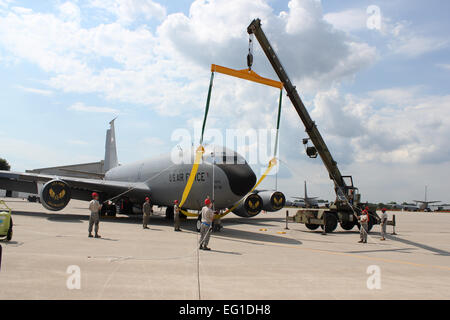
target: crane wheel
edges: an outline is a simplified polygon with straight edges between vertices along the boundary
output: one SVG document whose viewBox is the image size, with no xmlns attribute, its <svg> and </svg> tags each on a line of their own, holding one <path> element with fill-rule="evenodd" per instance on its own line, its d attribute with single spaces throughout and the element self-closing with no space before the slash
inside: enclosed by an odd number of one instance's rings
<svg viewBox="0 0 450 320">
<path fill-rule="evenodd" d="M 336 216 L 333 214 L 328 214 L 326 217 L 326 224 L 324 228 L 323 224 L 321 227 L 323 230 L 325 227 L 325 232 L 327 233 L 331 233 L 332 232 L 336 229 L 338 224 L 338 220 Z"/>
<path fill-rule="evenodd" d="M 310 230 L 316 230 L 319 226 L 320 225 L 314 224 L 305 224 L 306 227 Z"/>
<path fill-rule="evenodd" d="M 342 229 L 347 230 L 347 231 L 352 229 L 355 225 L 355 223 L 351 221 L 344 221 L 340 222 L 340 225 Z"/>
</svg>

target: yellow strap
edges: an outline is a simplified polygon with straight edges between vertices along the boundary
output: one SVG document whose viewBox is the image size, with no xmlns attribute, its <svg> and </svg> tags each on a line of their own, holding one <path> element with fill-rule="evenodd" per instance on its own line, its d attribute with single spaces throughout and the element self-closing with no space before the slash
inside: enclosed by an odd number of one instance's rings
<svg viewBox="0 0 450 320">
<path fill-rule="evenodd" d="M 182 209 L 181 208 L 186 201 L 193 185 L 195 178 L 196 175 L 198 170 L 199 164 L 205 151 L 202 145 L 200 145 L 196 151 L 196 154 L 193 166 L 192 167 L 188 181 L 183 192 L 181 201 L 179 205 L 180 209 L 181 212 L 187 216 L 195 217 L 198 215 L 190 213 Z"/>
<path fill-rule="evenodd" d="M 192 167 L 188 181 L 183 192 L 181 201 L 178 207 L 182 207 L 185 202 L 186 201 L 192 187 L 196 174 L 198 170 L 199 164 L 205 151 L 202 145 L 200 145 L 196 151 L 196 154 L 193 166 Z"/>
<path fill-rule="evenodd" d="M 238 70 L 233 69 L 213 64 L 212 63 L 211 68 L 211 72 L 217 72 L 232 76 L 243 79 L 255 82 L 274 87 L 281 89 L 283 88 L 283 83 L 278 81 L 262 77 L 253 71 L 248 69 Z"/>
<path fill-rule="evenodd" d="M 198 217 L 198 214 L 191 213 L 185 210 L 181 209 L 180 208 L 180 212 L 181 212 L 185 215 L 191 217 Z"/>
<path fill-rule="evenodd" d="M 211 68 L 212 73 L 217 72 L 236 77 L 247 80 L 282 89 L 283 87 L 283 83 L 278 81 L 262 77 L 253 71 L 248 69 L 237 70 L 213 64 L 212 63 Z M 197 217 L 197 214 L 190 213 L 185 210 L 181 209 L 187 199 L 195 179 L 195 176 L 198 170 L 199 164 L 205 151 L 202 145 L 200 145 L 196 152 L 195 160 L 187 183 L 183 192 L 182 198 L 179 206 L 182 213 L 187 216 L 193 217 Z M 261 183 L 271 170 L 277 164 L 276 158 L 270 159 L 269 165 L 264 174 L 263 174 L 255 185 L 246 196 L 249 194 Z M 231 208 L 225 212 L 215 216 L 221 218 L 236 208 L 245 197 L 244 197 Z M 210 94 L 209 92 L 208 97 L 207 109 L 209 104 L 209 98 Z M 204 129 L 205 120 L 202 128 Z M 211 82 L 212 84 L 212 76 L 211 78 Z M 211 83 L 209 88 L 211 89 Z"/>
<path fill-rule="evenodd" d="M 270 172 L 274 166 L 276 166 L 277 162 L 276 158 L 274 158 L 269 161 L 269 165 L 264 173 L 260 178 L 252 189 L 248 192 L 246 196 L 255 190 L 257 187 L 265 178 Z M 215 217 L 220 219 L 237 208 L 237 207 L 242 201 L 245 197 L 244 197 L 236 203 L 230 208 L 224 212 L 225 213 L 215 215 Z M 198 214 L 191 213 L 185 210 L 181 209 L 179 210 L 185 215 L 191 217 L 198 217 Z M 190 189 L 190 187 L 188 192 L 189 194 Z"/>
</svg>

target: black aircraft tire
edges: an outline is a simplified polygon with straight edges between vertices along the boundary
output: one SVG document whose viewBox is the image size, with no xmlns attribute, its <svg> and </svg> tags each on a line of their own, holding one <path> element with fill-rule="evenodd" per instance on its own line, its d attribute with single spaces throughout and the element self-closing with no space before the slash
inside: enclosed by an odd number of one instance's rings
<svg viewBox="0 0 450 320">
<path fill-rule="evenodd" d="M 171 220 L 175 219 L 174 218 L 174 208 L 171 206 L 167 207 L 166 206 L 166 210 L 165 215 L 166 219 Z"/>
<path fill-rule="evenodd" d="M 305 224 L 306 227 L 310 230 L 316 230 L 319 226 L 320 225 L 314 224 Z"/>
<path fill-rule="evenodd" d="M 179 214 L 180 220 L 187 220 L 188 217 L 183 213 L 181 211 Z"/>
<path fill-rule="evenodd" d="M 103 217 L 107 215 L 107 207 L 105 203 L 100 210 L 100 216 Z"/>
<path fill-rule="evenodd" d="M 7 235 L 6 240 L 9 241 L 12 239 L 13 233 L 13 221 L 11 217 L 10 219 L 10 227 L 9 227 Z"/>
<path fill-rule="evenodd" d="M 117 211 L 117 207 L 114 205 L 112 205 L 110 209 L 112 210 L 110 210 L 110 214 L 112 217 L 116 217 Z"/>
<path fill-rule="evenodd" d="M 348 231 L 349 230 L 353 229 L 353 228 L 355 225 L 355 223 L 351 221 L 341 221 L 340 224 L 341 228 Z"/>
</svg>

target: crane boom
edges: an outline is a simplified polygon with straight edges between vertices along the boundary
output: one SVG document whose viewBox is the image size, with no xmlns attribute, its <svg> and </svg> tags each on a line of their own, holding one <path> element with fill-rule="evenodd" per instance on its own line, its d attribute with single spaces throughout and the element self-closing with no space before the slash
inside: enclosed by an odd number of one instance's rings
<svg viewBox="0 0 450 320">
<path fill-rule="evenodd" d="M 290 80 L 278 57 L 270 44 L 261 27 L 261 23 L 260 19 L 254 19 L 248 27 L 247 32 L 255 36 L 276 73 L 283 84 L 288 96 L 301 119 L 306 129 L 306 131 L 309 137 L 321 158 L 329 174 L 335 185 L 335 191 L 339 199 L 338 191 L 340 188 L 345 195 L 346 193 L 347 186 L 339 169 L 319 131 L 315 123 L 311 118 L 298 93 L 295 87 Z"/>
</svg>

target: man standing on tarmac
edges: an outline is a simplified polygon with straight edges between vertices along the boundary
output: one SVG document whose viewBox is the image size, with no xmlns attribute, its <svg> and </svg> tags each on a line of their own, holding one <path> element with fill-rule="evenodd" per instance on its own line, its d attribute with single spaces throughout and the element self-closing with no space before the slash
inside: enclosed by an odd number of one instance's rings
<svg viewBox="0 0 450 320">
<path fill-rule="evenodd" d="M 362 212 L 358 219 L 360 222 L 360 239 L 359 243 L 367 243 L 368 230 L 369 216 L 369 211 L 368 213 L 369 208 L 366 206 L 364 210 Z"/>
<path fill-rule="evenodd" d="M 381 222 L 381 239 L 379 239 L 383 241 L 387 239 L 385 239 L 386 232 L 386 228 L 388 217 L 387 213 L 385 208 L 382 209 Z"/>
<path fill-rule="evenodd" d="M 153 210 L 152 209 L 152 205 L 149 197 L 146 197 L 142 208 L 143 214 L 143 229 L 149 229 L 147 225 L 148 225 L 148 221 L 151 214 Z"/>
<path fill-rule="evenodd" d="M 178 231 L 176 232 L 182 231 L 180 228 L 180 209 L 178 205 L 178 200 L 174 200 L 174 231 Z"/>
<path fill-rule="evenodd" d="M 90 201 L 89 205 L 89 209 L 91 213 L 89 221 L 89 226 L 88 230 L 89 234 L 88 237 L 92 237 L 92 230 L 94 223 L 95 225 L 95 238 L 100 238 L 102 237 L 98 234 L 99 224 L 99 212 L 102 206 L 99 202 L 99 195 L 95 192 L 93 192 L 92 195 L 93 200 Z"/>
<path fill-rule="evenodd" d="M 205 201 L 205 206 L 202 208 L 201 213 L 201 220 L 200 235 L 201 233 L 200 242 L 200 249 L 203 250 L 212 250 L 207 246 L 210 238 L 210 234 L 212 230 L 212 226 L 214 218 L 214 211 L 211 209 L 212 205 L 211 201 L 208 197 Z"/>
</svg>

